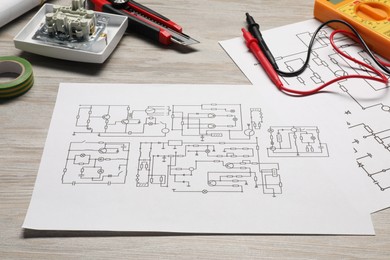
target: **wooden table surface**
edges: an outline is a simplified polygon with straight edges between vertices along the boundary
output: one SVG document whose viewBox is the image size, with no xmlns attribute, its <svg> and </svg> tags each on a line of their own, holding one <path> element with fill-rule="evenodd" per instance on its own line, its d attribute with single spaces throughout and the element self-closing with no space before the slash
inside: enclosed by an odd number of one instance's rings
<svg viewBox="0 0 390 260">
<path fill-rule="evenodd" d="M 0 259 L 66 259 L 79 257 L 83 259 L 165 259 L 169 258 L 190 259 L 196 258 L 207 259 L 243 259 L 266 258 L 301 259 L 330 259 L 337 258 L 390 259 L 390 211 L 386 210 L 373 214 L 372 217 L 377 235 L 373 236 L 231 235 L 174 235 L 122 233 L 78 232 L 28 232 L 21 228 L 31 197 L 60 82 L 89 82 L 146 83 L 249 84 L 249 82 L 219 45 L 218 41 L 240 36 L 240 28 L 245 26 L 245 12 L 250 12 L 257 20 L 264 30 L 312 18 L 314 1 L 304 0 L 289 1 L 285 0 L 274 1 L 270 0 L 204 0 L 192 1 L 174 0 L 166 1 L 144 0 L 140 2 L 160 12 L 183 26 L 185 32 L 201 42 L 189 49 L 166 48 L 133 34 L 125 35 L 108 60 L 103 64 L 86 64 L 49 58 L 21 51 L 14 47 L 13 39 L 39 8 L 37 8 L 6 25 L 0 29 L 0 56 L 16 55 L 31 61 L 35 77 L 35 84 L 29 92 L 18 98 L 0 102 Z M 53 0 L 49 3 L 69 5 L 70 0 Z"/>
</svg>

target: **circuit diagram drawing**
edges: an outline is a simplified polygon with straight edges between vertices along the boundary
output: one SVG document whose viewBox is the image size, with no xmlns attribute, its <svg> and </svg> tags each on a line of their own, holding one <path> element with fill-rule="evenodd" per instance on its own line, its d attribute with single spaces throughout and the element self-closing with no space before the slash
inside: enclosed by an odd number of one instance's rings
<svg viewBox="0 0 390 260">
<path fill-rule="evenodd" d="M 164 137 L 169 132 L 166 123 L 162 123 L 160 119 L 170 115 L 171 112 L 169 107 L 157 106 L 149 106 L 142 110 L 132 109 L 126 105 L 83 105 L 78 108 L 78 113 L 76 117 L 76 130 L 74 134 L 81 133 L 91 133 L 106 137 L 128 137 L 133 136 Z"/>
<path fill-rule="evenodd" d="M 94 143 L 90 142 L 72 142 L 69 147 L 65 165 L 62 177 L 62 183 L 75 185 L 78 184 L 121 184 L 125 183 L 127 174 L 127 166 L 130 147 L 130 143 L 114 143 L 98 142 Z"/>
<path fill-rule="evenodd" d="M 279 127 L 271 126 L 268 130 L 270 137 L 270 146 L 267 151 L 269 157 L 327 157 L 329 156 L 327 144 L 320 142 L 320 131 L 318 127 L 308 126 L 310 127 L 298 127 L 294 126 L 290 127 Z"/>
<path fill-rule="evenodd" d="M 251 108 L 249 112 L 250 122 L 245 125 L 242 119 L 242 112 L 241 105 L 233 104 L 205 104 L 200 106 L 194 105 L 172 105 L 172 132 L 178 132 L 179 136 L 187 139 L 171 140 L 163 142 L 141 142 L 136 179 L 137 187 L 149 187 L 153 186 L 170 187 L 175 192 L 199 192 L 203 193 L 214 192 L 243 192 L 245 187 L 261 188 L 264 194 L 280 194 L 282 187 L 278 164 L 266 164 L 260 163 L 259 152 L 260 148 L 257 139 L 252 138 L 261 127 L 263 115 L 260 108 Z M 229 140 L 229 142 L 220 142 L 223 140 Z M 195 142 L 185 141 L 191 139 Z M 155 169 L 164 169 L 159 171 Z"/>
<path fill-rule="evenodd" d="M 98 183 L 111 185 L 128 183 L 137 189 L 148 190 L 161 190 L 177 193 L 197 193 L 201 194 L 254 192 L 275 197 L 283 192 L 283 187 L 280 164 L 276 157 L 328 157 L 327 144 L 321 142 L 319 128 L 314 126 L 295 126 L 287 127 L 265 126 L 263 111 L 258 107 L 247 107 L 240 104 L 210 104 L 186 105 L 178 104 L 162 106 L 146 105 L 141 108 L 129 105 L 81 105 L 76 109 L 74 129 L 68 151 L 62 178 L 62 184 L 91 184 Z M 271 147 L 265 145 L 261 138 L 265 140 L 271 138 Z"/>
<path fill-rule="evenodd" d="M 174 186 L 173 192 L 200 192 L 204 193 L 213 192 L 243 192 L 246 187 L 259 188 L 266 194 L 280 194 L 282 191 L 282 186 L 278 164 L 264 164 L 260 163 L 259 154 L 259 145 L 256 141 L 252 143 L 204 143 L 200 144 L 196 143 L 185 143 L 180 140 L 173 140 L 166 142 L 160 142 L 152 143 L 146 142 L 140 144 L 140 151 L 139 164 L 137 174 L 137 187 L 148 187 L 153 185 L 163 187 Z M 191 164 L 188 164 L 188 158 L 191 158 Z M 154 169 L 164 169 L 164 171 L 157 171 Z"/>
<path fill-rule="evenodd" d="M 389 128 L 390 122 L 390 100 L 388 95 L 389 87 L 384 84 L 364 79 L 350 79 L 336 82 L 334 86 L 337 91 L 352 102 L 346 102 L 345 114 L 358 168 L 362 173 L 367 175 L 370 181 L 382 191 L 390 190 L 390 155 L 389 140 L 390 132 Z M 308 67 L 302 74 L 296 77 L 285 77 L 281 79 L 290 86 L 300 86 L 311 89 L 319 86 L 337 77 L 355 74 L 369 76 L 375 76 L 371 71 L 343 57 L 333 49 L 329 41 L 329 36 L 332 30 L 328 28 L 323 28 L 316 38 Z M 271 146 L 267 149 L 269 156 L 280 156 L 296 154 L 301 156 L 308 155 L 326 155 L 326 145 L 321 143 L 306 147 L 299 151 L 314 151 L 318 148 L 317 153 L 302 153 L 297 151 L 295 140 L 301 140 L 292 138 L 286 132 L 270 128 Z M 306 58 L 308 46 L 312 36 L 312 32 L 300 32 L 295 34 L 295 41 L 299 43 L 300 50 L 292 54 L 275 56 L 281 70 L 290 71 L 295 71 L 302 67 Z M 338 35 L 334 38 L 336 44 L 343 52 L 372 66 L 376 65 L 356 42 L 343 35 Z"/>
<path fill-rule="evenodd" d="M 254 135 L 255 131 L 260 129 L 261 127 L 263 116 L 260 108 L 250 108 L 250 122 L 245 125 L 242 119 L 242 114 L 241 105 L 230 105 L 208 104 L 210 105 L 193 106 L 189 105 L 173 106 L 172 113 L 172 130 L 180 132 L 181 136 L 198 137 L 203 141 L 206 139 L 227 138 L 231 140 L 249 140 Z"/>
<path fill-rule="evenodd" d="M 135 180 L 134 187 L 141 189 L 167 189 L 173 192 L 197 192 L 203 194 L 217 192 L 244 192 L 249 189 L 274 196 L 282 193 L 282 180 L 278 163 L 261 160 L 261 146 L 258 139 L 263 129 L 263 114 L 261 108 L 248 108 L 244 110 L 241 104 L 215 104 L 188 105 L 146 106 L 140 109 L 127 105 L 80 105 L 77 110 L 74 129 L 72 136 L 79 141 L 70 144 L 61 183 L 74 185 L 95 183 L 116 184 L 124 184 L 130 180 Z M 92 137 L 97 138 L 100 142 L 89 142 Z M 132 163 L 130 158 L 137 158 Z"/>
<path fill-rule="evenodd" d="M 374 130 L 371 126 L 364 123 L 360 123 L 355 125 L 350 125 L 349 129 L 354 133 L 353 148 L 356 155 L 357 166 L 366 173 L 368 177 L 370 177 L 373 183 L 382 191 L 384 191 L 390 188 L 390 128 L 379 130 Z"/>
</svg>

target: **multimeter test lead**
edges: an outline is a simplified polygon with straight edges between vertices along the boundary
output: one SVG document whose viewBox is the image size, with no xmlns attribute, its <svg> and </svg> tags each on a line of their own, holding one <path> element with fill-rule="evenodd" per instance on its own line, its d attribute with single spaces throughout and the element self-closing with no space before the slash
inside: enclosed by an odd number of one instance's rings
<svg viewBox="0 0 390 260">
<path fill-rule="evenodd" d="M 246 44 L 248 48 L 253 54 L 260 63 L 271 80 L 275 85 L 279 88 L 283 86 L 282 82 L 280 80 L 279 76 L 266 56 L 261 49 L 258 44 L 258 40 L 254 38 L 252 34 L 246 30 L 247 29 L 242 28 L 243 36 L 246 42 Z"/>
<path fill-rule="evenodd" d="M 362 45 L 363 48 L 379 68 L 387 74 L 390 75 L 389 63 L 383 61 L 374 56 L 374 55 L 360 35 L 353 26 L 342 20 L 331 20 L 320 25 L 314 33 L 308 46 L 308 48 L 306 60 L 301 68 L 292 72 L 284 72 L 279 69 L 271 52 L 265 42 L 260 32 L 258 24 L 254 20 L 248 13 L 246 13 L 248 28 L 251 32 L 242 29 L 243 34 L 248 48 L 254 55 L 260 63 L 271 80 L 277 87 L 281 91 L 290 94 L 305 96 L 314 94 L 318 92 L 322 89 L 338 81 L 353 78 L 372 80 L 388 84 L 388 77 L 376 68 L 345 54 L 338 48 L 334 42 L 334 38 L 336 34 L 340 33 L 348 36 Z M 297 90 L 285 87 L 280 80 L 279 76 L 292 77 L 300 75 L 307 68 L 315 38 L 318 33 L 322 28 L 331 23 L 340 23 L 349 28 L 353 32 L 349 32 L 344 30 L 337 30 L 332 32 L 329 38 L 331 44 L 335 51 L 336 51 L 348 59 L 366 68 L 370 72 L 375 73 L 378 77 L 363 75 L 344 75 L 331 80 L 311 90 Z M 254 39 L 256 34 L 258 39 Z"/>
<path fill-rule="evenodd" d="M 279 68 L 278 67 L 274 57 L 268 47 L 264 39 L 263 38 L 261 33 L 259 24 L 256 23 L 253 17 L 248 14 L 250 13 L 246 13 L 246 19 L 248 26 L 248 30 L 257 41 L 259 45 L 260 48 L 269 61 L 273 67 L 275 69 Z"/>
</svg>

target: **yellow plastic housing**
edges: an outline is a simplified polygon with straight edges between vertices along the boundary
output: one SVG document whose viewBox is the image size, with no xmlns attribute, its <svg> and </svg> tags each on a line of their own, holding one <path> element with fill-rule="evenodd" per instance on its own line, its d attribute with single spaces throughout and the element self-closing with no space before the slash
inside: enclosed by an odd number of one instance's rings
<svg viewBox="0 0 390 260">
<path fill-rule="evenodd" d="M 341 19 L 353 25 L 361 35 L 371 49 L 378 54 L 387 59 L 390 60 L 390 0 L 315 0 L 314 13 L 315 18 L 323 22 L 333 19 Z M 332 23 L 328 25 L 335 29 L 348 29 L 344 25 L 337 23 Z"/>
</svg>

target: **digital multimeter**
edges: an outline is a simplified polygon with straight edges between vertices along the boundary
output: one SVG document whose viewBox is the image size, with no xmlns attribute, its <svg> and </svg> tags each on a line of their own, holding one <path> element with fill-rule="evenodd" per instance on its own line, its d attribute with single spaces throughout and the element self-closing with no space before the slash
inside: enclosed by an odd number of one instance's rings
<svg viewBox="0 0 390 260">
<path fill-rule="evenodd" d="M 383 57 L 390 60 L 390 0 L 315 0 L 314 13 L 315 18 L 323 22 L 334 19 L 338 19 L 346 21 L 356 28 L 371 49 Z M 336 29 L 347 29 L 343 25 L 336 23 L 331 23 L 330 26 Z"/>
</svg>

